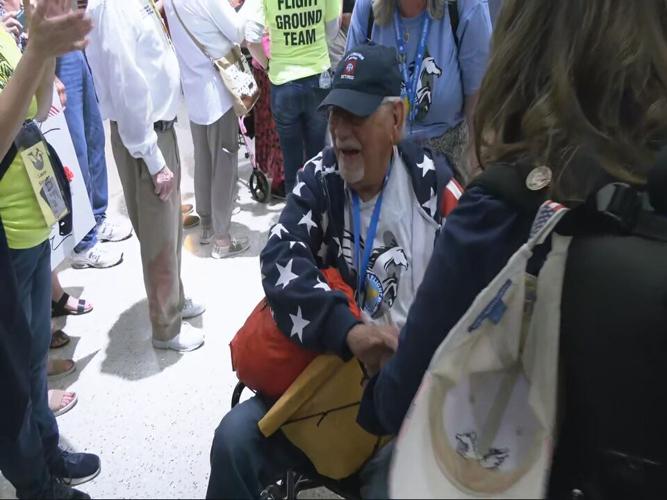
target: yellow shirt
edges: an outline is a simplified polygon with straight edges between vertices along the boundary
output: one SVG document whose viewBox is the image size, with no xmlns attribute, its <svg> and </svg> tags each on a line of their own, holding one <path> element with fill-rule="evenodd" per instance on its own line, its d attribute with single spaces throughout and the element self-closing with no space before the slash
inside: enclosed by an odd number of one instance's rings
<svg viewBox="0 0 667 500">
<path fill-rule="evenodd" d="M 51 230 L 46 224 L 32 187 L 21 156 L 17 155 L 0 182 L 0 217 L 6 233 L 8 244 L 11 249 L 26 249 L 34 247 L 42 243 L 49 237 Z M 0 29 L 0 92 L 2 92 L 20 60 L 21 54 L 12 36 Z M 33 118 L 37 113 L 37 100 L 33 97 L 26 118 Z"/>
</svg>

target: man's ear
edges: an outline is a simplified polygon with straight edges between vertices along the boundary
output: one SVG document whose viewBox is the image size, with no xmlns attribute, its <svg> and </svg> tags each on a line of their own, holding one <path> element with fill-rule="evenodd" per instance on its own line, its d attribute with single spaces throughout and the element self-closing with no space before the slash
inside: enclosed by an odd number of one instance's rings
<svg viewBox="0 0 667 500">
<path fill-rule="evenodd" d="M 405 121 L 407 112 L 405 102 L 402 98 L 401 100 L 394 103 L 392 108 L 393 120 L 393 124 L 392 131 L 394 138 L 394 143 L 400 142 L 403 136 L 404 130 Z"/>
</svg>

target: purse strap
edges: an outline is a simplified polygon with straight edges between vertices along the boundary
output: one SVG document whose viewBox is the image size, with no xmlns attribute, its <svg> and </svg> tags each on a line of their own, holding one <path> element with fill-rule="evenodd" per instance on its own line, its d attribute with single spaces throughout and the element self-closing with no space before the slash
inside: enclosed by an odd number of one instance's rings
<svg viewBox="0 0 667 500">
<path fill-rule="evenodd" d="M 203 44 L 202 45 L 188 28 L 182 19 L 178 11 L 176 4 L 176 0 L 172 0 L 172 6 L 178 20 L 191 39 L 201 52 L 215 65 L 215 61 L 209 54 Z"/>
</svg>

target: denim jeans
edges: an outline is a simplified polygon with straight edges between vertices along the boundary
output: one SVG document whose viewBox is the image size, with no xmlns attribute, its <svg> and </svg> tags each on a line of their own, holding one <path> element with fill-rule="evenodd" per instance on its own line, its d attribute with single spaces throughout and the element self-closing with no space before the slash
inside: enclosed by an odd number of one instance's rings
<svg viewBox="0 0 667 500">
<path fill-rule="evenodd" d="M 73 51 L 57 59 L 56 74 L 65 86 L 67 98 L 65 116 L 86 187 L 95 219 L 98 225 L 105 219 L 108 202 L 108 191 L 107 170 L 105 154 L 105 136 L 92 76 L 82 51 Z M 83 239 L 74 250 L 79 254 L 93 247 L 97 241 L 95 227 Z"/>
<path fill-rule="evenodd" d="M 207 494 L 207 498 L 225 498 L 248 499 L 259 498 L 261 491 L 267 486 L 278 479 L 282 478 L 287 469 L 292 468 L 304 474 L 314 473 L 314 468 L 306 456 L 289 441 L 280 431 L 268 438 L 263 436 L 258 427 L 258 423 L 268 411 L 268 406 L 260 397 L 256 396 L 233 408 L 222 420 L 216 431 L 211 451 L 211 471 Z M 361 492 L 364 498 L 387 498 L 387 477 L 392 449 L 389 444 L 379 452 L 360 472 L 362 487 Z"/>
<path fill-rule="evenodd" d="M 17 281 L 18 298 L 29 323 L 31 336 L 30 369 L 31 399 L 19 437 L 14 443 L 3 443 L 0 447 L 0 464 L 3 473 L 15 486 L 20 497 L 35 496 L 41 491 L 49 477 L 47 466 L 55 462 L 61 454 L 58 448 L 59 432 L 55 417 L 48 406 L 47 380 L 47 364 L 51 333 L 50 325 L 51 317 L 51 287 L 50 244 L 48 240 L 38 246 L 23 250 L 11 250 L 11 258 Z"/>
<path fill-rule="evenodd" d="M 279 137 L 284 160 L 285 176 L 285 194 L 289 193 L 295 185 L 297 172 L 307 160 L 315 156 L 324 148 L 327 123 L 326 112 L 316 110 L 329 92 L 319 88 L 319 74 L 280 85 L 271 84 L 271 108 Z"/>
</svg>

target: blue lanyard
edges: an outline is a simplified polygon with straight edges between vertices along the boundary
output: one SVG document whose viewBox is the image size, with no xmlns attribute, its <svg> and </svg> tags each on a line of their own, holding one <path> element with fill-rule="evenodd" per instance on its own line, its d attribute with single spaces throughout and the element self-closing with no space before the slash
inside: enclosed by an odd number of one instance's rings
<svg viewBox="0 0 667 500">
<path fill-rule="evenodd" d="M 409 76 L 406 45 L 403 36 L 404 29 L 402 20 L 397 8 L 394 14 L 394 25 L 396 38 L 396 42 L 399 54 L 399 59 L 405 85 L 406 92 L 403 97 L 407 97 L 409 106 L 409 114 L 408 118 L 410 125 L 414 122 L 417 112 L 417 93 L 422 63 L 424 59 L 431 25 L 431 19 L 427 12 L 424 11 L 421 35 L 415 59 L 415 67 L 411 81 Z"/>
<path fill-rule="evenodd" d="M 367 277 L 368 268 L 379 221 L 383 200 L 384 189 L 391 173 L 391 164 L 385 177 L 382 189 L 376 201 L 367 232 L 364 250 L 362 259 L 360 238 L 361 226 L 361 213 L 359 196 L 354 190 L 350 190 L 351 194 L 353 213 L 353 227 L 355 251 L 354 256 L 354 262 L 357 268 L 358 279 L 357 290 L 357 301 L 359 306 L 363 308 L 362 297 L 364 293 Z"/>
</svg>

